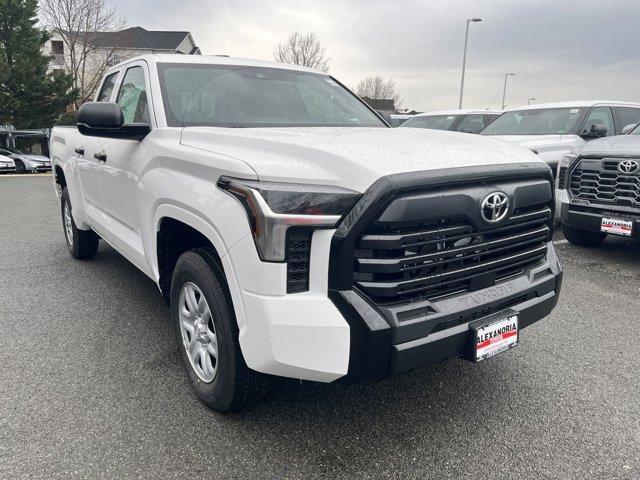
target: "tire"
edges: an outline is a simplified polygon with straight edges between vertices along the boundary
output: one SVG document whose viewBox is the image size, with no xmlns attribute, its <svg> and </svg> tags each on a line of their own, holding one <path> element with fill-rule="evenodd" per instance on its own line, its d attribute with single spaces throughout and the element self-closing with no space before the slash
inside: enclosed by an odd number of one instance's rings
<svg viewBox="0 0 640 480">
<path fill-rule="evenodd" d="M 18 160 L 14 160 L 15 165 L 17 174 L 22 174 L 26 173 L 26 169 L 24 164 L 22 161 Z"/>
<path fill-rule="evenodd" d="M 606 233 L 598 232 L 593 232 L 580 229 L 562 224 L 562 231 L 564 236 L 570 243 L 581 246 L 590 247 L 596 247 L 601 245 L 607 235 Z"/>
<path fill-rule="evenodd" d="M 222 413 L 241 410 L 263 398 L 269 390 L 270 377 L 249 369 L 244 360 L 239 343 L 239 332 L 232 303 L 223 272 L 216 261 L 212 250 L 204 248 L 186 252 L 179 257 L 172 277 L 170 298 L 171 316 L 182 362 L 190 384 L 200 400 L 215 411 Z M 189 292 L 193 292 L 198 308 L 191 308 L 188 300 Z M 211 349 L 215 338 L 217 356 Z M 205 309 L 211 312 L 207 317 Z M 215 367 L 212 374 L 211 366 Z M 189 354 L 197 351 L 201 353 Z"/>
<path fill-rule="evenodd" d="M 73 218 L 72 212 L 72 208 L 67 188 L 62 189 L 61 202 L 61 211 L 64 235 L 69 252 L 75 259 L 88 259 L 93 257 L 97 252 L 99 245 L 99 238 L 97 234 L 91 230 L 82 230 L 78 229 Z"/>
</svg>

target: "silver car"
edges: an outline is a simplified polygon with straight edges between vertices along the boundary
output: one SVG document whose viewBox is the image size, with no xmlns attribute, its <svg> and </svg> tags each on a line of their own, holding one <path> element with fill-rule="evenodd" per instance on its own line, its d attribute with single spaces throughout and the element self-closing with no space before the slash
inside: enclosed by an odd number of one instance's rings
<svg viewBox="0 0 640 480">
<path fill-rule="evenodd" d="M 13 159 L 7 156 L 0 154 L 0 173 L 14 173 L 16 170 L 15 164 Z"/>
<path fill-rule="evenodd" d="M 41 155 L 26 153 L 14 148 L 4 147 L 0 147 L 0 155 L 9 157 L 14 160 L 15 164 L 16 173 L 37 172 L 46 172 L 51 171 L 51 163 L 49 158 Z"/>
</svg>

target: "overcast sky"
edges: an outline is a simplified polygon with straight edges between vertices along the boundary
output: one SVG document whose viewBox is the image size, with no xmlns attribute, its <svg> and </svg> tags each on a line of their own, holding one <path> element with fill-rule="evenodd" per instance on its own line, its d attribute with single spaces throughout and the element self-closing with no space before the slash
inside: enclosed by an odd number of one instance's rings
<svg viewBox="0 0 640 480">
<path fill-rule="evenodd" d="M 481 17 L 483 22 L 471 25 L 463 107 L 500 107 L 505 72 L 517 73 L 508 81 L 507 102 L 510 106 L 524 105 L 531 96 L 539 102 L 586 99 L 640 100 L 640 0 L 525 1 L 511 0 L 367 0 L 265 0 L 207 1 L 185 0 L 107 0 L 125 16 L 129 25 L 155 29 L 191 31 L 204 54 L 218 54 L 272 60 L 274 46 L 294 31 L 315 32 L 326 47 L 330 61 L 330 73 L 351 87 L 365 76 L 378 75 L 395 80 L 404 105 L 421 111 L 457 107 L 466 17 Z"/>
</svg>

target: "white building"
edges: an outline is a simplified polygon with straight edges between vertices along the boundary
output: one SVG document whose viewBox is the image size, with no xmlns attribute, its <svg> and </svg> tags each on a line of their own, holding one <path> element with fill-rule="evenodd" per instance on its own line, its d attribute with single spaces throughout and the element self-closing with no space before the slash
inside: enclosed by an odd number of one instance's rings
<svg viewBox="0 0 640 480">
<path fill-rule="evenodd" d="M 165 53 L 200 55 L 201 51 L 194 41 L 190 32 L 184 31 L 151 31 L 138 26 L 115 32 L 79 32 L 78 40 L 75 44 L 76 55 L 81 55 L 84 43 L 89 45 L 85 71 L 85 79 L 89 78 L 86 83 L 91 84 L 96 83 L 91 81 L 94 77 L 101 78 L 104 70 L 127 59 L 144 54 Z M 65 37 L 57 32 L 52 32 L 44 48 L 44 53 L 52 57 L 49 67 L 49 71 L 62 70 L 68 70 L 71 63 L 69 41 L 65 41 Z"/>
</svg>

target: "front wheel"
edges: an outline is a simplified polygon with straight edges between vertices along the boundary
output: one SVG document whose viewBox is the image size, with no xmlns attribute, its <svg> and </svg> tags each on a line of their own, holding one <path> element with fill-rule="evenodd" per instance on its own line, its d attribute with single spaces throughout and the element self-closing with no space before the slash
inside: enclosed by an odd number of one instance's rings
<svg viewBox="0 0 640 480">
<path fill-rule="evenodd" d="M 23 162 L 19 160 L 15 160 L 14 163 L 15 163 L 16 171 L 17 174 L 22 174 L 26 173 L 26 169 L 24 164 Z"/>
<path fill-rule="evenodd" d="M 93 257 L 97 252 L 99 245 L 99 238 L 97 234 L 91 230 L 82 230 L 78 229 L 73 218 L 72 212 L 72 208 L 67 188 L 65 187 L 62 192 L 61 199 L 61 211 L 65 237 L 66 243 L 70 254 L 77 259 L 87 259 Z"/>
<path fill-rule="evenodd" d="M 239 343 L 239 332 L 232 304 L 223 272 L 216 262 L 213 253 L 206 248 L 183 253 L 178 260 L 173 273 L 171 288 L 171 315 L 183 365 L 191 385 L 200 400 L 213 409 L 221 413 L 239 410 L 264 396 L 269 386 L 269 377 L 249 369 L 244 360 Z"/>
<path fill-rule="evenodd" d="M 562 226 L 562 231 L 564 236 L 570 243 L 581 246 L 592 247 L 600 246 L 608 234 L 601 232 L 592 232 L 569 226 L 563 223 Z"/>
</svg>

